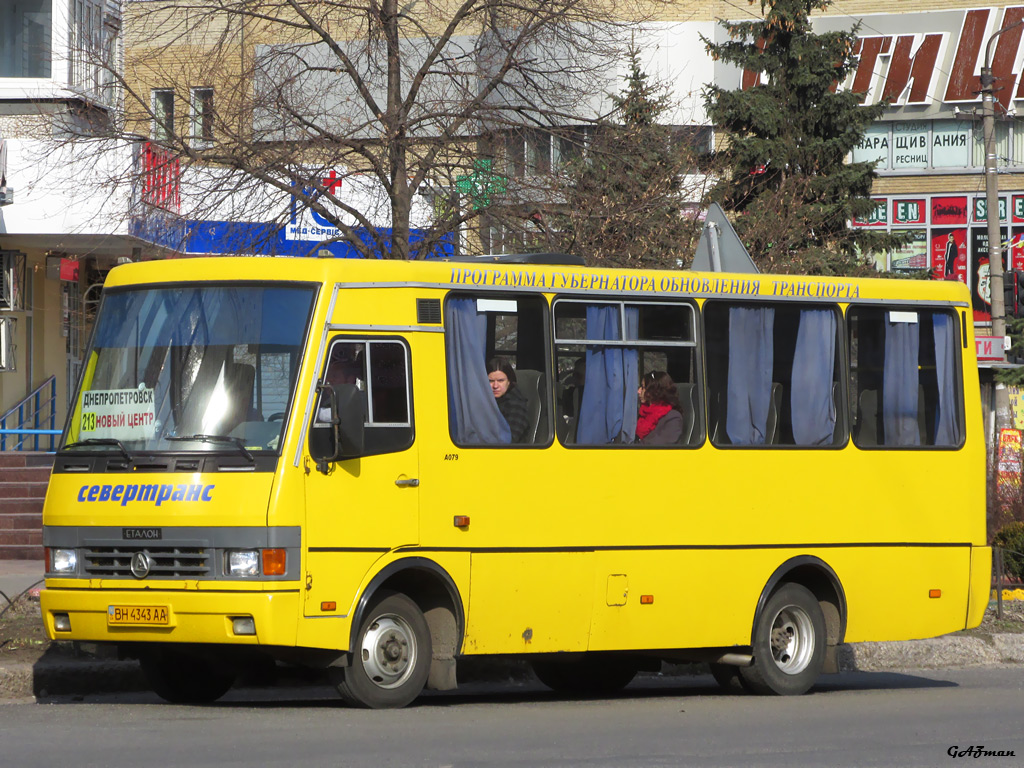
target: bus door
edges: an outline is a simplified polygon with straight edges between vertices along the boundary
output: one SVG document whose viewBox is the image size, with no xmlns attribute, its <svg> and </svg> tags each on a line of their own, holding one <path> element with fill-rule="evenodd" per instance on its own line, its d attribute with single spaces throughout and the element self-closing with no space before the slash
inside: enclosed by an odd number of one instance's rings
<svg viewBox="0 0 1024 768">
<path fill-rule="evenodd" d="M 304 543 L 306 550 L 305 616 L 344 616 L 354 607 L 357 587 L 375 560 L 396 547 L 418 543 L 419 468 L 418 453 L 414 446 L 409 346 L 403 338 L 343 336 L 332 337 L 319 378 L 339 393 L 346 392 L 349 406 L 361 409 L 364 418 L 363 447 L 360 456 L 319 463 L 309 455 L 312 446 L 317 454 L 333 453 L 322 446 L 332 445 L 330 404 L 324 395 L 318 397 L 311 419 L 305 457 L 308 471 L 305 476 L 306 520 Z"/>
</svg>

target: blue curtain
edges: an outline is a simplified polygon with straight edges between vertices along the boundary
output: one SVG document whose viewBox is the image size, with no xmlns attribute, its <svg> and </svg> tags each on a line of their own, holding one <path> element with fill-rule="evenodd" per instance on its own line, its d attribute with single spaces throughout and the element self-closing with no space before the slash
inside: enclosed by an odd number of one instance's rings
<svg viewBox="0 0 1024 768">
<path fill-rule="evenodd" d="M 809 446 L 828 444 L 832 442 L 836 421 L 836 412 L 833 376 L 835 363 L 836 317 L 832 310 L 801 310 L 793 363 L 791 404 L 794 444 Z"/>
<path fill-rule="evenodd" d="M 765 445 L 773 370 L 773 338 L 774 310 L 770 308 L 731 307 L 729 311 L 729 354 L 727 379 L 726 432 L 733 445 Z"/>
<path fill-rule="evenodd" d="M 577 432 L 577 444 L 601 445 L 614 442 L 629 443 L 635 439 L 637 412 L 636 390 L 639 384 L 638 353 L 635 347 L 593 345 L 586 348 L 586 373 Z M 588 305 L 586 316 L 586 339 L 605 341 L 634 340 L 638 337 L 639 310 L 635 307 L 626 307 L 623 319 L 619 305 Z M 625 323 L 624 335 L 619 329 L 624 318 Z"/>
<path fill-rule="evenodd" d="M 958 445 L 960 441 L 960 434 L 957 409 L 955 383 L 955 348 L 958 341 L 953 317 L 946 313 L 937 312 L 933 313 L 933 324 L 938 395 L 938 408 L 935 425 L 935 445 Z"/>
<path fill-rule="evenodd" d="M 918 322 L 892 322 L 890 313 L 886 313 L 882 408 L 883 444 L 890 446 L 920 446 L 920 432 L 918 419 L 919 363 L 920 329 Z"/>
<path fill-rule="evenodd" d="M 453 438 L 457 444 L 507 444 L 511 442 L 511 431 L 500 411 L 489 385 L 486 370 L 486 315 L 477 312 L 475 298 L 454 298 L 447 301 L 445 327 L 448 358 L 447 365 L 451 430 Z"/>
</svg>

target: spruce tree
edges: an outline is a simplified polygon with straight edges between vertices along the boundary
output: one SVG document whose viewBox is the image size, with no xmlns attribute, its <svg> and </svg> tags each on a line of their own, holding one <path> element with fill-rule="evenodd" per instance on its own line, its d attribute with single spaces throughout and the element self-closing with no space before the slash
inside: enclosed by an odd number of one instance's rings
<svg viewBox="0 0 1024 768">
<path fill-rule="evenodd" d="M 596 265 L 659 268 L 675 268 L 679 260 L 692 252 L 699 229 L 694 217 L 685 215 L 687 198 L 700 199 L 701 193 L 686 187 L 687 172 L 693 172 L 699 151 L 694 145 L 659 121 L 673 105 L 661 87 L 651 81 L 640 65 L 638 50 L 629 51 L 629 69 L 622 92 L 612 96 L 613 109 L 609 118 L 596 127 L 585 153 L 564 164 L 562 186 L 565 205 L 557 223 L 563 249 L 582 255 L 588 263 Z"/>
<path fill-rule="evenodd" d="M 761 270 L 819 274 L 851 274 L 867 270 L 860 254 L 871 251 L 880 252 L 903 245 L 904 237 L 848 226 L 853 219 L 867 220 L 875 205 L 869 200 L 875 162 L 846 162 L 847 156 L 860 142 L 868 126 L 882 115 L 886 104 L 860 105 L 860 94 L 838 87 L 857 66 L 853 52 L 857 29 L 816 34 L 811 28 L 809 13 L 828 8 L 833 0 L 761 0 L 763 20 L 723 23 L 731 40 L 719 44 L 703 39 L 712 58 L 763 76 L 763 81 L 746 90 L 726 90 L 714 85 L 705 89 L 705 104 L 712 123 L 725 134 L 715 155 L 726 170 L 711 192 L 711 198 L 735 214 L 735 226 Z"/>
</svg>

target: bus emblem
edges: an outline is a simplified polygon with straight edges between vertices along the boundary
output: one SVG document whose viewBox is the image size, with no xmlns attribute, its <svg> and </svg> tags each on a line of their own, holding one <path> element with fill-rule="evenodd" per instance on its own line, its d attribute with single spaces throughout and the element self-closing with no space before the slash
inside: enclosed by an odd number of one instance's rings
<svg viewBox="0 0 1024 768">
<path fill-rule="evenodd" d="M 147 553 L 139 551 L 132 556 L 130 566 L 132 574 L 137 578 L 142 579 L 149 575 L 151 567 L 151 560 Z"/>
</svg>

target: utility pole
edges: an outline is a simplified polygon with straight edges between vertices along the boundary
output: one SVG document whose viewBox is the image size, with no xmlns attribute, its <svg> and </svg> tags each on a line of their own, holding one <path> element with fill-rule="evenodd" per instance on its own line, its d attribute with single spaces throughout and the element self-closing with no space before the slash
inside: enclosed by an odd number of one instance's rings
<svg viewBox="0 0 1024 768">
<path fill-rule="evenodd" d="M 980 79 L 982 101 L 983 132 L 985 159 L 986 218 L 987 224 L 991 298 L 992 335 L 998 339 L 1002 347 L 1001 362 L 1006 362 L 1006 328 L 1004 290 L 1004 266 L 1000 236 L 1000 226 L 995 126 L 994 78 L 991 66 L 992 46 L 997 37 L 1009 30 L 1024 24 L 1022 20 L 999 29 L 988 38 Z M 1010 421 L 1008 392 L 1003 384 L 997 383 L 994 390 L 995 421 L 996 432 Z"/>
<path fill-rule="evenodd" d="M 987 41 L 980 79 L 982 102 L 986 207 L 991 300 L 992 334 L 1003 343 L 1002 360 L 1007 360 L 1005 347 L 1006 327 L 1004 293 L 1004 275 L 1005 271 L 1000 236 L 1000 226 L 997 163 L 995 143 L 995 125 L 994 78 L 991 67 L 992 45 L 999 35 L 1023 24 L 1023 20 L 1001 28 L 991 35 Z"/>
<path fill-rule="evenodd" d="M 1001 29 L 990 37 L 985 52 L 985 57 L 980 78 L 982 101 L 986 211 L 991 298 L 992 334 L 1003 344 L 1002 361 L 1006 360 L 1005 340 L 1006 332 L 1004 292 L 1004 267 L 1001 247 L 997 165 L 995 142 L 994 78 L 990 64 L 992 42 L 1007 29 Z"/>
</svg>

